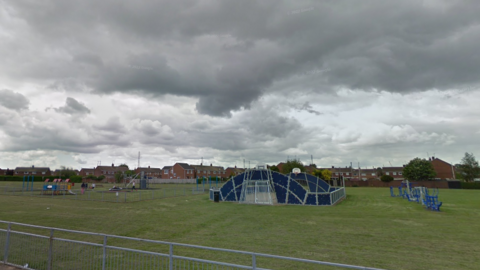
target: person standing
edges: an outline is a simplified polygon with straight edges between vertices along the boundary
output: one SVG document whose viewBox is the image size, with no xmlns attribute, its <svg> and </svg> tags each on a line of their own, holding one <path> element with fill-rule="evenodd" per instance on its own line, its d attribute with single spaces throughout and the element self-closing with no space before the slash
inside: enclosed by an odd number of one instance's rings
<svg viewBox="0 0 480 270">
<path fill-rule="evenodd" d="M 85 189 L 85 184 L 86 183 L 82 182 L 81 187 L 81 193 L 83 196 Z"/>
<path fill-rule="evenodd" d="M 95 187 L 95 183 L 92 183 L 92 191 Z"/>
<path fill-rule="evenodd" d="M 135 181 L 133 181 L 132 186 L 132 190 L 136 190 L 135 185 Z"/>
</svg>

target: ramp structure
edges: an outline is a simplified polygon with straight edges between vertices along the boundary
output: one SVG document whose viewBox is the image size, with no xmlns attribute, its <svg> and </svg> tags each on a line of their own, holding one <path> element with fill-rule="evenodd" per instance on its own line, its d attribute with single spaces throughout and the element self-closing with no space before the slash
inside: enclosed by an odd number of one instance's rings
<svg viewBox="0 0 480 270">
<path fill-rule="evenodd" d="M 346 195 L 344 186 L 337 187 L 331 186 L 322 179 L 312 175 L 304 173 L 295 174 L 291 173 L 286 175 L 260 167 L 253 169 L 248 169 L 242 174 L 233 177 L 228 181 L 218 190 L 214 189 L 210 190 L 210 199 L 213 200 L 213 192 L 220 192 L 220 201 L 229 201 L 242 203 L 259 204 L 286 204 L 309 205 L 333 205 L 344 199 Z"/>
</svg>

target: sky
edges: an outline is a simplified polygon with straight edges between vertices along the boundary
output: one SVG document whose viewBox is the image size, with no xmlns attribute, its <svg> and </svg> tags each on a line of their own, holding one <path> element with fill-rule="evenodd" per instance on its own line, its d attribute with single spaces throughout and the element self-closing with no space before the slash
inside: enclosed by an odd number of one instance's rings
<svg viewBox="0 0 480 270">
<path fill-rule="evenodd" d="M 336 0 L 294 1 L 266 0 L 92 1 L 23 1 L 0 0 L 0 169 L 20 166 L 90 168 L 98 165 L 127 164 L 133 169 L 139 166 L 161 167 L 180 162 L 238 167 L 274 164 L 294 158 L 322 167 L 358 165 L 362 167 L 401 166 L 413 158 L 435 156 L 451 163 L 459 163 L 466 152 L 479 156 L 480 112 L 480 1 L 440 0 L 407 0 L 399 1 L 371 0 L 355 1 Z"/>
</svg>

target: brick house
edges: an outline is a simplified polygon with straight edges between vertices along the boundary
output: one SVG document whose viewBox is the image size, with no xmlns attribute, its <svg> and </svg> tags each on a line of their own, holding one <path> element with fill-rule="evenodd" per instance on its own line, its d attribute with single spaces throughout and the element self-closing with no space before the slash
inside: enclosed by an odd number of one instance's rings
<svg viewBox="0 0 480 270">
<path fill-rule="evenodd" d="M 430 158 L 429 159 L 429 160 L 433 166 L 434 169 L 436 173 L 436 175 L 435 179 L 438 180 L 442 179 L 443 180 L 455 180 L 455 170 L 453 165 L 438 158 L 434 157 Z"/>
<path fill-rule="evenodd" d="M 15 168 L 14 175 L 17 176 L 31 175 L 36 176 L 51 176 L 51 172 L 50 168 L 46 167 L 37 167 L 31 166 L 33 167 L 19 167 Z"/>
<path fill-rule="evenodd" d="M 6 175 L 6 170 L 4 170 L 0 168 L 0 175 Z"/>
<path fill-rule="evenodd" d="M 226 172 L 226 177 L 236 176 L 237 175 L 241 174 L 246 170 L 243 168 L 237 168 L 236 166 L 234 167 L 229 167 L 225 170 Z"/>
<path fill-rule="evenodd" d="M 206 166 L 201 164 L 202 165 L 190 165 L 194 168 L 195 172 L 195 178 L 199 178 L 206 177 L 206 178 L 213 177 L 223 177 L 221 178 L 229 177 L 223 167 L 219 166 L 213 166 L 211 163 L 210 166 Z"/>
<path fill-rule="evenodd" d="M 164 179 L 171 179 L 175 177 L 176 179 L 176 174 L 175 176 L 172 168 L 174 166 L 164 166 L 162 169 L 162 174 L 161 178 Z"/>
<path fill-rule="evenodd" d="M 385 175 L 393 176 L 394 180 L 398 180 L 400 181 L 404 180 L 403 173 L 403 167 L 383 167 L 382 169 L 382 173 Z"/>
<path fill-rule="evenodd" d="M 173 171 L 174 177 L 174 178 L 179 179 L 194 179 L 195 177 L 195 168 L 186 163 L 176 163 L 172 166 L 171 170 Z"/>
<path fill-rule="evenodd" d="M 81 168 L 80 172 L 77 174 L 80 176 L 85 177 L 89 175 L 95 175 L 95 168 Z"/>
<path fill-rule="evenodd" d="M 321 168 L 321 170 L 326 169 L 331 171 L 332 173 L 331 179 L 334 180 L 348 180 L 352 179 L 353 176 L 352 169 L 351 167 L 339 168 L 332 166 L 332 168 Z"/>
<path fill-rule="evenodd" d="M 135 171 L 136 174 L 140 174 L 143 172 L 145 177 L 149 178 L 162 178 L 162 169 L 158 168 L 152 168 L 149 166 L 147 167 L 138 167 Z"/>
<path fill-rule="evenodd" d="M 115 182 L 115 173 L 118 172 L 124 172 L 128 170 L 129 170 L 129 168 L 124 166 L 114 166 L 114 164 L 111 165 L 113 166 L 97 166 L 94 171 L 94 176 L 99 177 L 97 176 L 104 175 L 105 177 L 106 182 Z"/>
</svg>

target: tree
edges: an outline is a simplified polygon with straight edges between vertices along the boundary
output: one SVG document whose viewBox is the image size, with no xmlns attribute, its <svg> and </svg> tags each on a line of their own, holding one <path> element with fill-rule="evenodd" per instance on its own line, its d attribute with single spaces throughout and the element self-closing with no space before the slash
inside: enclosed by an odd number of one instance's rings
<svg viewBox="0 0 480 270">
<path fill-rule="evenodd" d="M 298 168 L 302 171 L 300 172 L 305 172 L 305 168 L 302 162 L 298 159 L 294 159 L 292 160 L 288 160 L 282 167 L 282 172 L 283 174 L 287 174 L 291 173 L 294 168 Z"/>
<path fill-rule="evenodd" d="M 129 168 L 127 164 L 121 164 L 117 167 L 126 167 L 128 169 Z"/>
<path fill-rule="evenodd" d="M 275 165 L 271 166 L 268 168 L 272 171 L 279 172 L 279 168 Z"/>
<path fill-rule="evenodd" d="M 66 178 L 71 178 L 71 176 L 73 176 L 77 175 L 77 174 L 73 168 L 64 166 L 61 166 L 60 169 L 60 177 L 63 178 L 68 179 Z"/>
<path fill-rule="evenodd" d="M 324 180 L 328 180 L 327 181 L 331 180 L 332 172 L 330 170 L 326 169 L 320 170 L 318 169 L 313 171 L 313 175 L 318 177 Z"/>
<path fill-rule="evenodd" d="M 480 176 L 480 167 L 473 154 L 471 153 L 466 152 L 464 157 L 462 159 L 460 166 L 462 178 L 465 182 L 470 182 L 474 180 L 475 178 L 479 178 Z"/>
<path fill-rule="evenodd" d="M 380 178 L 381 181 L 384 182 L 390 182 L 394 180 L 393 176 L 387 175 L 382 175 Z"/>
<path fill-rule="evenodd" d="M 117 171 L 114 176 L 115 178 L 115 182 L 118 183 L 122 183 L 124 178 L 124 176 L 123 172 L 119 171 Z"/>
<path fill-rule="evenodd" d="M 416 158 L 412 160 L 404 167 L 403 171 L 403 175 L 406 179 L 415 181 L 424 180 L 429 180 L 435 177 L 436 173 L 431 162 L 427 160 L 418 158 Z"/>
</svg>

